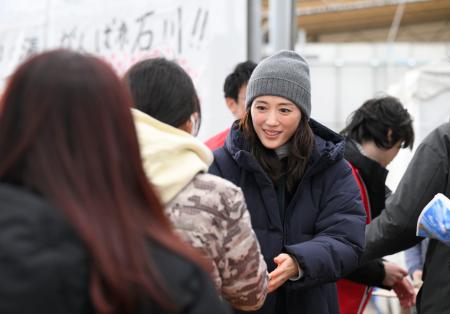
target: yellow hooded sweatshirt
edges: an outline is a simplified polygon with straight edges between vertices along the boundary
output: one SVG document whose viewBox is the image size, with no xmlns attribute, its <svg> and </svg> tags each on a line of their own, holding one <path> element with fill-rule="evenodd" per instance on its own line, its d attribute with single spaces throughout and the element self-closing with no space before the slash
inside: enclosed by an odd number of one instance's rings
<svg viewBox="0 0 450 314">
<path fill-rule="evenodd" d="M 227 301 L 235 308 L 248 311 L 258 309 L 263 305 L 267 292 L 268 277 L 267 270 L 258 242 L 251 225 L 251 221 L 241 189 L 225 179 L 206 173 L 213 160 L 213 155 L 205 145 L 189 134 L 159 121 L 133 108 L 134 119 L 139 139 L 144 168 L 149 179 L 157 189 L 165 205 L 165 210 L 177 233 L 194 247 L 199 249 L 211 263 L 212 268 L 211 275 L 218 290 Z"/>
<path fill-rule="evenodd" d="M 143 161 L 144 168 L 150 180 L 159 193 L 162 201 L 166 204 L 172 200 L 184 187 L 188 185 L 199 172 L 207 172 L 207 171 L 213 160 L 212 152 L 200 141 L 188 133 L 161 122 L 136 109 L 132 110 L 140 144 L 141 154 Z"/>
</svg>

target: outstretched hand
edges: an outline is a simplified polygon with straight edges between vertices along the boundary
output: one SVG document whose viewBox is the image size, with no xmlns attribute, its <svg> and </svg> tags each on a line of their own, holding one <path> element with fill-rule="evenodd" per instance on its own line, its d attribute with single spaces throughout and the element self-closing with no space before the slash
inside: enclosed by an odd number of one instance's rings
<svg viewBox="0 0 450 314">
<path fill-rule="evenodd" d="M 297 264 L 290 255 L 285 253 L 282 253 L 273 259 L 277 266 L 269 275 L 269 279 L 268 291 L 271 292 L 275 291 L 279 287 L 290 278 L 298 276 L 298 268 Z"/>
<path fill-rule="evenodd" d="M 414 288 L 411 283 L 406 276 L 403 279 L 397 282 L 393 285 L 393 289 L 397 295 L 398 298 L 401 306 L 407 308 L 411 307 L 411 306 L 415 305 L 416 294 Z"/>
</svg>

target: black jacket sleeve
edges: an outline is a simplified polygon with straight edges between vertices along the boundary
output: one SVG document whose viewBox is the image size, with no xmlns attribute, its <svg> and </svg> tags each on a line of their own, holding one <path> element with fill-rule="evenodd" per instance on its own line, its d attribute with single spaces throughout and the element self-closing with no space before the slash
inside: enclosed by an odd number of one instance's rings
<svg viewBox="0 0 450 314">
<path fill-rule="evenodd" d="M 374 286 L 386 289 L 391 289 L 391 287 L 384 286 L 383 282 L 385 275 L 384 263 L 382 259 L 376 259 L 361 265 L 355 270 L 345 277 L 346 279 L 362 284 L 369 286 Z"/>
<path fill-rule="evenodd" d="M 361 261 L 363 263 L 372 259 L 395 253 L 409 248 L 422 240 L 416 236 L 416 224 L 421 211 L 430 200 L 438 193 L 445 193 L 445 189 L 448 183 L 449 173 L 450 131 L 450 122 L 433 131 L 422 143 L 418 148 L 403 177 L 395 193 L 387 201 L 385 210 L 366 227 L 366 248 Z"/>
</svg>

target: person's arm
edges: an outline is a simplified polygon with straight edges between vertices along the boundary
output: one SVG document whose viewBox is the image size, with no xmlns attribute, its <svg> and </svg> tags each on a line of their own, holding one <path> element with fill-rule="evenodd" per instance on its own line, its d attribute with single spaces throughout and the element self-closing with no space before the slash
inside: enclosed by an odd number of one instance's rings
<svg viewBox="0 0 450 314">
<path fill-rule="evenodd" d="M 268 279 L 267 266 L 261 253 L 258 241 L 252 227 L 250 217 L 242 191 L 236 186 L 230 184 L 221 194 L 222 199 L 221 202 L 226 205 L 227 221 L 226 234 L 223 240 L 223 245 L 222 249 L 224 253 L 223 259 L 219 264 L 222 281 L 222 293 L 225 299 L 235 308 L 246 311 L 252 311 L 256 310 L 262 306 L 265 300 L 267 293 Z"/>
<path fill-rule="evenodd" d="M 381 259 L 376 259 L 359 267 L 345 278 L 368 286 L 374 286 L 389 290 L 393 289 L 399 299 L 400 302 L 403 307 L 409 307 L 415 304 L 415 292 L 411 283 L 405 278 L 407 275 L 407 271 L 401 267 L 394 263 L 385 261 Z"/>
<path fill-rule="evenodd" d="M 362 258 L 362 262 L 398 252 L 413 246 L 422 239 L 415 236 L 417 220 L 423 207 L 439 192 L 443 193 L 448 179 L 450 142 L 448 134 L 442 134 L 445 129 L 439 128 L 430 134 L 418 148 L 403 177 L 395 193 L 387 200 L 386 209 L 366 227 L 366 248 Z"/>
<path fill-rule="evenodd" d="M 361 265 L 344 278 L 354 282 L 369 286 L 374 286 L 382 288 L 390 288 L 392 287 L 387 287 L 383 285 L 383 281 L 385 277 L 386 273 L 385 272 L 384 263 L 382 259 L 376 259 Z"/>
<path fill-rule="evenodd" d="M 360 197 L 360 191 L 355 181 L 350 168 L 344 160 L 334 165 L 330 172 L 324 173 L 330 177 L 324 179 L 326 183 L 324 189 L 320 212 L 315 223 L 316 234 L 311 240 L 304 242 L 285 246 L 286 252 L 296 259 L 304 274 L 298 281 L 286 281 L 287 287 L 295 289 L 337 280 L 357 267 L 364 243 L 365 213 Z"/>
</svg>

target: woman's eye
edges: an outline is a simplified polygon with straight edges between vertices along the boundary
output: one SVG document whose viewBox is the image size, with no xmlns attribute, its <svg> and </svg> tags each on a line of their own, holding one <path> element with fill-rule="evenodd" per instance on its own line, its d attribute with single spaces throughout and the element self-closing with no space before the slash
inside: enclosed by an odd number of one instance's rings
<svg viewBox="0 0 450 314">
<path fill-rule="evenodd" d="M 289 113 L 292 111 L 290 109 L 286 108 L 281 108 L 280 111 L 282 113 Z"/>
<path fill-rule="evenodd" d="M 260 111 L 262 111 L 266 110 L 266 107 L 264 106 L 256 106 L 256 109 Z"/>
</svg>

